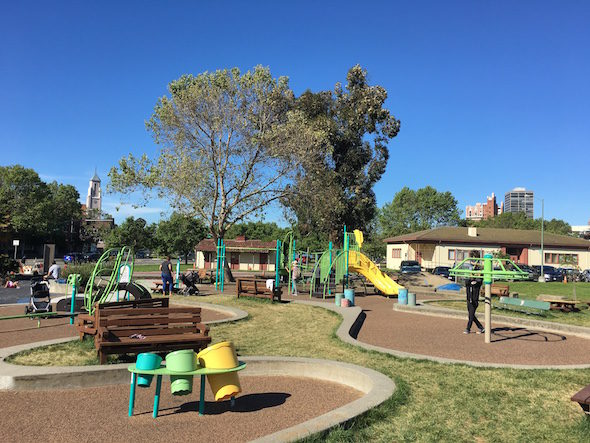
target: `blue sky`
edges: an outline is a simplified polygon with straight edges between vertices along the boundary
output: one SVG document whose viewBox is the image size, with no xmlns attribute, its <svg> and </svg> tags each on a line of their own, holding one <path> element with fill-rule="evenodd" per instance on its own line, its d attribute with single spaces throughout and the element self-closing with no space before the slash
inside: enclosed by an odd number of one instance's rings
<svg viewBox="0 0 590 443">
<path fill-rule="evenodd" d="M 370 83 L 383 85 L 389 93 L 387 107 L 402 123 L 401 132 L 389 145 L 391 156 L 387 171 L 375 189 L 380 206 L 405 185 L 415 189 L 428 185 L 454 194 L 462 210 L 494 192 L 503 199 L 504 192 L 521 185 L 536 192 L 535 216 L 540 216 L 540 198 L 545 200 L 545 216 L 564 219 L 573 225 L 586 224 L 590 218 L 590 158 L 588 117 L 590 113 L 590 3 L 585 1 L 467 1 L 364 2 L 214 2 L 150 1 L 4 2 L 0 19 L 0 146 L 3 165 L 19 164 L 36 169 L 43 179 L 76 185 L 83 199 L 95 167 L 106 185 L 108 169 L 127 153 L 156 155 L 157 149 L 144 127 L 158 97 L 166 93 L 166 85 L 183 74 L 236 66 L 244 70 L 260 64 L 270 67 L 274 76 L 287 75 L 294 91 L 332 89 L 336 81 L 344 81 L 347 69 L 358 63 L 368 70 Z M 118 221 L 130 213 L 154 221 L 168 208 L 159 200 L 137 212 L 126 206 L 115 212 L 118 196 L 105 195 L 105 209 L 113 213 Z"/>
</svg>

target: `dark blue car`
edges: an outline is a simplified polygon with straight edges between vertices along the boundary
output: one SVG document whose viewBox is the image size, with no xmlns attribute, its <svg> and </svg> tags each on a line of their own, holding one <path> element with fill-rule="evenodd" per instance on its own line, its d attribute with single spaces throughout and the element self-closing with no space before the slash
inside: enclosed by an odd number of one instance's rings
<svg viewBox="0 0 590 443">
<path fill-rule="evenodd" d="M 400 272 L 403 274 L 414 274 L 419 273 L 421 272 L 421 268 L 420 264 L 416 261 L 402 261 L 400 267 Z"/>
</svg>

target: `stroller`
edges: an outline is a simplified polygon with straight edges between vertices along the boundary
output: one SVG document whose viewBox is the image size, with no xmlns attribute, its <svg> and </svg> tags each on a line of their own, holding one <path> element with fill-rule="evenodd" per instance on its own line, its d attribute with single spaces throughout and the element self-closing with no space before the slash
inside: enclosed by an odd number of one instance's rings
<svg viewBox="0 0 590 443">
<path fill-rule="evenodd" d="M 40 279 L 35 279 L 31 281 L 31 289 L 30 304 L 25 307 L 25 314 L 40 313 L 47 313 L 52 312 L 52 309 L 48 282 Z"/>
<path fill-rule="evenodd" d="M 180 277 L 181 282 L 185 285 L 185 287 L 182 292 L 183 295 L 199 295 L 199 290 L 196 284 L 199 280 L 199 277 L 197 273 L 193 271 L 189 271 L 185 274 L 181 274 Z"/>
</svg>

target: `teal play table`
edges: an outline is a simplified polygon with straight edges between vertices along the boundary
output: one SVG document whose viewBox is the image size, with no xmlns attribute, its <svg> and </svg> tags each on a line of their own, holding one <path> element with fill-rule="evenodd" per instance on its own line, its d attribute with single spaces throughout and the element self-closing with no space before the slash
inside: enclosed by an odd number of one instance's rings
<svg viewBox="0 0 590 443">
<path fill-rule="evenodd" d="M 199 416 L 204 414 L 205 377 L 208 375 L 221 374 L 243 370 L 246 366 L 246 363 L 240 361 L 237 367 L 226 369 L 217 369 L 198 367 L 194 371 L 186 372 L 177 372 L 168 370 L 163 363 L 158 369 L 148 370 L 137 369 L 135 364 L 128 366 L 128 370 L 131 374 L 129 408 L 128 416 L 132 416 L 135 402 L 135 394 L 138 374 L 145 375 L 156 375 L 156 388 L 154 397 L 153 416 L 155 419 L 158 414 L 162 377 L 164 375 L 169 375 L 193 376 L 200 375 Z M 231 406 L 233 406 L 235 401 L 235 397 L 231 397 Z"/>
</svg>

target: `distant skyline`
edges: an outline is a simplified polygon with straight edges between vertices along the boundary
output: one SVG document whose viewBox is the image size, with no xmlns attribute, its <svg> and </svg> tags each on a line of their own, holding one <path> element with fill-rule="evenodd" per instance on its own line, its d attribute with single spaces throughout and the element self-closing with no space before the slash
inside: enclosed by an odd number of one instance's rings
<svg viewBox="0 0 590 443">
<path fill-rule="evenodd" d="M 3 165 L 19 164 L 36 170 L 43 180 L 75 185 L 83 202 L 96 166 L 105 191 L 108 170 L 127 153 L 155 155 L 158 149 L 144 127 L 158 98 L 166 93 L 167 84 L 181 75 L 234 67 L 246 70 L 258 64 L 269 66 L 274 77 L 287 75 L 295 93 L 333 89 L 336 82 L 345 82 L 346 70 L 358 63 L 368 70 L 370 84 L 383 86 L 388 92 L 387 108 L 401 121 L 401 133 L 389 143 L 390 157 L 386 173 L 375 188 L 379 207 L 388 202 L 404 185 L 414 189 L 430 185 L 440 191 L 449 191 L 458 199 L 460 211 L 494 193 L 499 197 L 519 185 L 535 192 L 535 217 L 540 217 L 540 202 L 544 198 L 546 218 L 560 218 L 573 225 L 585 225 L 590 217 L 588 118 L 590 114 L 590 25 L 590 3 L 583 1 L 553 2 L 533 0 L 485 2 L 462 1 L 442 2 L 293 2 L 191 2 L 102 1 L 5 2 L 0 20 L 0 100 L 0 146 Z M 145 217 L 150 222 L 170 213 L 166 202 L 156 200 L 140 210 L 119 203 L 119 197 L 103 193 L 103 209 L 113 214 L 119 223 L 128 215 Z M 267 220 L 279 222 L 282 213 L 274 207 Z"/>
</svg>

